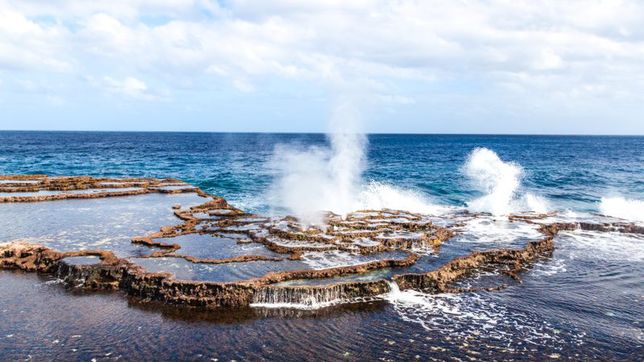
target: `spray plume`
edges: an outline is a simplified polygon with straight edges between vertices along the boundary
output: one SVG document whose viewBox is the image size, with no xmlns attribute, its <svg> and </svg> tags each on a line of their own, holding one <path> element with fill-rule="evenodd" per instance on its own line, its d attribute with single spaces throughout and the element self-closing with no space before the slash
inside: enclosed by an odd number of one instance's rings
<svg viewBox="0 0 644 362">
<path fill-rule="evenodd" d="M 482 212 L 489 212 L 495 215 L 506 215 L 516 211 L 534 211 L 540 213 L 544 213 L 548 211 L 547 201 L 541 197 L 527 192 L 521 197 L 517 199 L 517 194 L 521 185 L 521 180 L 524 174 L 523 169 L 519 164 L 512 162 L 505 162 L 493 151 L 486 148 L 476 148 L 470 154 L 463 167 L 463 172 L 472 182 L 475 187 L 486 195 L 468 202 L 468 208 L 473 211 Z"/>
<path fill-rule="evenodd" d="M 343 215 L 353 210 L 355 197 L 359 192 L 365 160 L 366 137 L 360 131 L 360 115 L 350 102 L 345 101 L 337 104 L 332 113 L 330 122 L 329 147 L 311 147 L 304 149 L 282 144 L 276 148 L 271 165 L 278 173 L 271 189 L 271 200 L 274 206 L 285 208 L 305 224 L 322 224 L 323 211 L 332 211 Z"/>
<path fill-rule="evenodd" d="M 363 183 L 362 175 L 366 165 L 366 155 L 367 139 L 362 131 L 360 114 L 355 105 L 360 103 L 350 97 L 345 100 L 337 103 L 332 112 L 329 124 L 330 131 L 328 135 L 329 146 L 301 148 L 290 145 L 277 146 L 270 165 L 277 173 L 270 191 L 269 200 L 274 208 L 284 209 L 305 224 L 323 224 L 324 212 L 329 211 L 342 215 L 361 209 L 381 209 L 388 208 L 430 214 L 439 213 L 444 209 L 434 205 L 421 193 L 378 182 Z"/>
</svg>

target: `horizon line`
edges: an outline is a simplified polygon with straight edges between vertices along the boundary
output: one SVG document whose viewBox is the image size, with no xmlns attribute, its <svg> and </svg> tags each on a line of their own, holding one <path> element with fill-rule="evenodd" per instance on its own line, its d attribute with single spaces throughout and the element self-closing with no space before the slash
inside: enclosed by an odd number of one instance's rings
<svg viewBox="0 0 644 362">
<path fill-rule="evenodd" d="M 167 133 L 190 134 L 200 133 L 203 134 L 293 134 L 326 135 L 332 132 L 312 131 L 303 132 L 287 131 L 189 131 L 151 130 L 10 130 L 0 129 L 0 132 L 38 132 L 61 133 Z M 589 133 L 585 134 L 565 133 L 471 133 L 444 133 L 400 132 L 363 132 L 367 135 L 406 135 L 429 136 L 433 135 L 438 136 L 524 136 L 575 136 L 600 137 L 604 136 L 619 137 L 642 137 L 644 134 L 601 134 Z"/>
</svg>

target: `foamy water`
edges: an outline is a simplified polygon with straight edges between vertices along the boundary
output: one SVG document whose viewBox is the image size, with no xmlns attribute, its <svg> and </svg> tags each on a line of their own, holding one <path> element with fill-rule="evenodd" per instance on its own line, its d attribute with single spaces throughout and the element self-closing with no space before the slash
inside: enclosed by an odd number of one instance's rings
<svg viewBox="0 0 644 362">
<path fill-rule="evenodd" d="M 506 219 L 499 219 L 492 217 L 477 217 L 465 222 L 456 239 L 461 242 L 488 244 L 496 244 L 500 246 L 506 246 L 513 243 L 520 244 L 524 243 L 529 240 L 538 240 L 544 237 L 538 230 L 539 225 L 523 223 L 513 223 Z"/>
<path fill-rule="evenodd" d="M 509 348 L 522 347 L 520 342 L 517 346 L 518 336 L 525 345 L 539 346 L 545 343 L 551 345 L 560 343 L 559 331 L 547 322 L 542 320 L 537 316 L 511 309 L 491 299 L 489 295 L 476 293 L 460 294 L 438 294 L 432 295 L 410 290 L 400 291 L 396 283 L 391 283 L 391 292 L 385 297 L 403 320 L 420 325 L 426 330 L 435 331 L 448 335 L 452 338 L 466 342 L 472 341 L 481 337 L 505 342 Z M 579 335 L 578 345 L 582 343 Z"/>
<path fill-rule="evenodd" d="M 272 168 L 277 170 L 277 176 L 271 187 L 269 198 L 273 207 L 284 208 L 305 224 L 323 224 L 323 213 L 329 211 L 342 215 L 361 209 L 393 209 L 430 214 L 442 213 L 446 208 L 437 206 L 430 201 L 428 196 L 416 191 L 401 188 L 391 184 L 376 182 L 365 183 L 363 179 L 366 159 L 366 136 L 361 132 L 359 112 L 350 104 L 342 101 L 334 110 L 329 124 L 330 130 L 328 135 L 329 145 L 325 147 L 298 148 L 291 145 L 281 145 L 276 147 L 271 163 Z"/>
<path fill-rule="evenodd" d="M 462 169 L 464 174 L 469 178 L 473 186 L 486 195 L 467 202 L 468 207 L 471 211 L 484 212 L 489 212 L 495 215 L 507 215 L 513 212 L 524 211 L 532 211 L 545 214 L 550 209 L 548 201 L 544 198 L 533 193 L 526 193 L 520 194 L 521 182 L 525 171 L 518 163 L 502 161 L 496 152 L 486 148 L 476 148 L 470 154 Z"/>
<path fill-rule="evenodd" d="M 357 201 L 354 207 L 356 210 L 365 209 L 375 210 L 384 209 L 402 210 L 412 212 L 433 215 L 441 214 L 449 210 L 450 208 L 433 203 L 428 196 L 420 192 L 408 189 L 399 188 L 393 185 L 377 182 L 370 182 L 364 186 L 358 196 Z"/>
<path fill-rule="evenodd" d="M 576 230 L 561 232 L 557 238 L 563 248 L 570 251 L 570 257 L 575 258 L 582 257 L 587 258 L 598 259 L 606 261 L 617 261 L 644 262 L 644 239 L 643 235 L 614 232 L 600 232 Z"/>
<path fill-rule="evenodd" d="M 327 211 L 342 215 L 361 209 L 394 209 L 433 215 L 442 214 L 451 208 L 433 203 L 430 196 L 418 191 L 402 188 L 392 184 L 377 182 L 364 183 L 363 176 L 366 159 L 366 137 L 356 131 L 357 117 L 350 112 L 348 116 L 336 112 L 331 125 L 334 129 L 329 135 L 329 146 L 302 148 L 285 145 L 276 147 L 271 164 L 273 169 L 277 170 L 277 176 L 271 188 L 269 199 L 273 207 L 284 208 L 305 224 L 323 224 L 323 214 Z M 470 211 L 489 212 L 495 215 L 505 215 L 519 211 L 548 212 L 551 207 L 545 198 L 536 194 L 527 192 L 519 194 L 524 170 L 518 163 L 502 161 L 495 152 L 486 148 L 475 148 L 462 168 L 474 187 L 486 195 L 467 202 Z M 345 123 L 337 121 L 343 117 L 348 117 Z"/>
<path fill-rule="evenodd" d="M 644 201 L 642 200 L 629 199 L 622 197 L 602 197 L 599 207 L 600 212 L 605 215 L 616 217 L 632 221 L 644 222 Z"/>
</svg>

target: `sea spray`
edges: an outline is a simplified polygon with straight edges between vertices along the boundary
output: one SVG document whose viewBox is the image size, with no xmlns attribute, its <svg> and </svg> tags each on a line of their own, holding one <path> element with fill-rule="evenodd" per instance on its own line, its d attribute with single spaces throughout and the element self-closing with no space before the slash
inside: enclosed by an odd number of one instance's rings
<svg viewBox="0 0 644 362">
<path fill-rule="evenodd" d="M 603 197 L 599 205 L 599 209 L 602 214 L 632 221 L 644 222 L 644 201 L 641 200 L 629 199 L 622 197 Z"/>
<path fill-rule="evenodd" d="M 399 188 L 399 187 L 385 183 L 372 181 L 362 187 L 357 199 L 356 209 L 361 209 L 378 210 L 388 208 L 388 209 L 401 210 L 425 214 L 440 214 L 446 211 L 447 207 L 436 205 L 424 194 L 415 190 Z"/>
<path fill-rule="evenodd" d="M 359 112 L 352 103 L 345 101 L 339 103 L 334 109 L 330 122 L 331 133 L 330 138 L 332 154 L 329 160 L 330 176 L 329 180 L 332 188 L 329 198 L 333 200 L 331 211 L 335 211 L 341 214 L 345 214 L 354 210 L 354 199 L 362 182 L 362 176 L 366 163 L 366 153 L 367 139 L 362 130 L 362 122 Z"/>
<path fill-rule="evenodd" d="M 398 285 L 395 281 L 391 280 L 392 281 L 387 281 L 389 289 L 389 292 L 385 295 L 385 299 L 391 303 L 395 305 L 417 305 L 419 306 L 427 304 L 426 297 L 432 297 L 429 295 L 412 289 L 401 291 Z"/>
<path fill-rule="evenodd" d="M 464 172 L 478 189 L 486 194 L 468 203 L 469 208 L 475 211 L 485 211 L 497 215 L 504 215 L 511 212 L 511 203 L 520 185 L 520 181 L 524 170 L 518 164 L 502 161 L 496 153 L 486 148 L 475 148 L 469 156 L 463 168 Z"/>
<path fill-rule="evenodd" d="M 489 212 L 495 215 L 506 215 L 518 211 L 531 211 L 541 213 L 547 212 L 549 208 L 547 200 L 540 196 L 530 193 L 526 193 L 518 198 L 518 194 L 521 186 L 521 181 L 524 174 L 523 168 L 515 162 L 505 162 L 492 150 L 485 148 L 476 148 L 469 155 L 462 169 L 464 174 L 471 180 L 474 187 L 486 194 L 467 203 L 469 209 L 478 212 Z"/>
<path fill-rule="evenodd" d="M 322 224 L 324 212 L 328 211 L 343 215 L 353 211 L 364 209 L 395 209 L 430 214 L 439 213 L 444 209 L 433 205 L 425 195 L 415 191 L 402 189 L 393 185 L 377 182 L 364 183 L 362 176 L 366 165 L 366 155 L 367 139 L 362 131 L 360 114 L 350 99 L 338 103 L 333 110 L 329 124 L 330 131 L 328 135 L 329 146 L 301 148 L 290 145 L 281 145 L 276 148 L 270 164 L 276 173 L 268 199 L 274 209 L 284 209 L 305 224 Z"/>
<path fill-rule="evenodd" d="M 541 196 L 529 192 L 524 195 L 523 198 L 527 207 L 527 210 L 543 214 L 549 212 L 551 208 L 550 204 L 547 199 Z"/>
<path fill-rule="evenodd" d="M 330 119 L 329 147 L 310 147 L 302 150 L 290 145 L 281 145 L 276 148 L 271 164 L 278 174 L 271 188 L 270 200 L 273 206 L 285 208 L 302 222 L 308 224 L 321 224 L 323 220 L 323 211 L 330 211 L 343 214 L 353 211 L 355 196 L 359 191 L 365 158 L 366 138 L 361 131 L 359 114 L 350 102 L 344 101 L 337 104 Z"/>
</svg>

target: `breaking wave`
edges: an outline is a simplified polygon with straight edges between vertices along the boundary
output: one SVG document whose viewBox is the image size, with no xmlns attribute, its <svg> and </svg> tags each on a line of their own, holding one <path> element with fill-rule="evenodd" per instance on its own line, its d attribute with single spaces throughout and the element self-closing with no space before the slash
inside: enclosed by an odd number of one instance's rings
<svg viewBox="0 0 644 362">
<path fill-rule="evenodd" d="M 479 212 L 489 212 L 495 215 L 505 215 L 519 211 L 532 211 L 540 213 L 548 212 L 549 206 L 547 200 L 540 196 L 530 193 L 519 194 L 522 178 L 524 174 L 523 168 L 517 163 L 504 161 L 492 150 L 485 148 L 476 148 L 471 152 L 462 169 L 463 173 L 470 179 L 475 188 L 486 194 L 467 203 L 469 210 Z"/>
<path fill-rule="evenodd" d="M 413 190 L 400 188 L 392 185 L 378 182 L 371 182 L 364 186 L 358 197 L 357 204 L 357 209 L 374 209 L 372 210 L 386 209 L 403 210 L 411 212 L 434 215 L 443 213 L 448 208 L 432 203 L 427 196 L 419 192 Z"/>
<path fill-rule="evenodd" d="M 380 209 L 389 208 L 424 213 L 434 213 L 441 209 L 428 201 L 427 197 L 417 192 L 403 189 L 391 185 L 375 182 L 363 184 L 362 174 L 365 168 L 367 139 L 360 129 L 360 117 L 355 108 L 348 102 L 342 102 L 336 106 L 330 121 L 329 146 L 302 148 L 281 145 L 276 148 L 270 164 L 277 174 L 270 190 L 269 201 L 273 208 L 284 208 L 305 224 L 322 224 L 324 211 L 329 211 L 342 215 L 361 209 Z"/>
<path fill-rule="evenodd" d="M 355 197 L 358 193 L 365 162 L 366 137 L 360 130 L 360 121 L 358 112 L 348 101 L 338 104 L 332 114 L 330 122 L 329 146 L 325 147 L 316 146 L 303 149 L 281 145 L 276 148 L 271 162 L 272 168 L 278 172 L 271 188 L 270 198 L 272 206 L 286 209 L 305 224 L 323 224 L 323 211 L 330 211 L 340 214 L 346 214 L 353 211 Z"/>
<path fill-rule="evenodd" d="M 361 209 L 394 209 L 427 214 L 440 214 L 449 208 L 433 204 L 427 196 L 419 192 L 380 182 L 364 183 L 363 174 L 366 164 L 367 137 L 360 131 L 360 115 L 348 101 L 337 105 L 330 120 L 329 146 L 301 148 L 287 145 L 277 146 L 270 164 L 275 172 L 275 177 L 270 189 L 269 202 L 273 209 L 284 209 L 306 224 L 322 224 L 324 212 L 330 211 L 342 215 Z M 477 148 L 472 151 L 462 168 L 462 172 L 470 179 L 475 188 L 485 195 L 466 203 L 469 210 L 479 212 L 487 212 L 497 215 L 507 215 L 514 212 L 527 211 L 546 213 L 550 208 L 548 201 L 539 195 L 525 192 L 520 193 L 523 169 L 518 163 L 502 161 L 492 149 Z"/>
<path fill-rule="evenodd" d="M 644 200 L 627 199 L 623 197 L 605 197 L 601 199 L 599 207 L 601 213 L 605 215 L 624 219 L 632 221 L 644 222 Z"/>
</svg>

